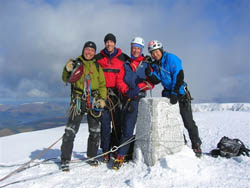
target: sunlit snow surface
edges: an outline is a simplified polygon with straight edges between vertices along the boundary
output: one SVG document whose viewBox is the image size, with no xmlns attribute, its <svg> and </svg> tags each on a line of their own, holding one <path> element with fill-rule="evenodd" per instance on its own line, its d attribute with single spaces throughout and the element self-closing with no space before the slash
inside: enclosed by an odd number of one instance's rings
<svg viewBox="0 0 250 188">
<path fill-rule="evenodd" d="M 0 183 L 0 187 L 16 188 L 20 187 L 24 188 L 81 188 L 90 188 L 94 187 L 103 188 L 127 188 L 131 187 L 138 188 L 148 188 L 187 187 L 243 187 L 241 188 L 250 187 L 250 157 L 242 156 L 229 159 L 223 158 L 215 158 L 205 155 L 200 159 L 196 158 L 190 148 L 190 140 L 187 147 L 186 145 L 181 152 L 167 156 L 159 161 L 152 167 L 147 167 L 143 162 L 143 157 L 139 156 L 137 160 L 126 164 L 118 171 L 111 170 L 112 162 L 107 165 L 103 164 L 95 168 L 90 166 L 83 162 L 71 164 L 72 170 L 67 173 L 60 171 L 58 164 L 54 163 L 36 165 L 36 163 L 31 164 L 32 167 L 10 177 Z M 246 110 L 250 104 L 245 104 L 244 110 L 239 111 L 228 108 L 223 110 L 214 104 L 198 107 L 198 103 L 194 108 L 194 118 L 199 128 L 200 136 L 203 142 L 202 146 L 203 152 L 207 153 L 215 148 L 221 137 L 226 136 L 233 138 L 238 138 L 244 142 L 246 146 L 250 147 L 250 141 L 249 137 L 250 129 L 250 110 Z M 18 164 L 22 164 L 32 159 L 43 150 L 49 146 L 62 136 L 64 132 L 64 127 L 14 135 L 0 138 L 0 179 L 19 167 Z M 73 159 L 81 159 L 86 157 L 86 152 L 88 132 L 87 124 L 81 124 L 81 127 L 76 137 L 73 153 Z M 51 158 L 58 158 L 52 161 L 59 161 L 61 141 L 36 162 Z M 231 104 L 226 104 L 223 106 L 231 106 Z M 185 131 L 187 137 L 187 132 Z"/>
</svg>

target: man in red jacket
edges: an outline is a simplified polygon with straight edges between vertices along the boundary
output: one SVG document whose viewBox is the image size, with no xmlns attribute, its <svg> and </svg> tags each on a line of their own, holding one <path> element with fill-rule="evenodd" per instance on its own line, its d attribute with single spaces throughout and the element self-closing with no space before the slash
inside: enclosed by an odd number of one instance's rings
<svg viewBox="0 0 250 188">
<path fill-rule="evenodd" d="M 121 135 L 120 117 L 121 113 L 120 106 L 120 97 L 121 97 L 120 93 L 124 94 L 128 91 L 128 87 L 123 79 L 125 74 L 124 67 L 124 62 L 129 58 L 126 54 L 122 53 L 121 49 L 115 47 L 116 43 L 116 37 L 112 33 L 108 33 L 104 39 L 105 47 L 100 53 L 96 55 L 96 59 L 98 63 L 99 63 L 103 70 L 106 81 L 106 86 L 108 90 L 108 99 L 106 107 L 102 113 L 101 122 L 101 147 L 104 153 L 110 150 L 111 146 L 118 146 Z M 110 154 L 103 156 L 103 162 L 108 162 L 110 158 Z M 112 134 L 111 131 L 111 120 L 112 122 Z"/>
</svg>

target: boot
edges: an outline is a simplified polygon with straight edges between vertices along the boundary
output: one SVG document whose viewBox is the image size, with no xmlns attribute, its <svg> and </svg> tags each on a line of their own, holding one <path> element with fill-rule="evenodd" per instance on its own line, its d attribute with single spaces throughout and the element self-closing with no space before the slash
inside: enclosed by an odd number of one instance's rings
<svg viewBox="0 0 250 188">
<path fill-rule="evenodd" d="M 133 155 L 132 154 L 128 154 L 124 156 L 124 163 L 127 163 L 133 159 Z"/>
<path fill-rule="evenodd" d="M 110 156 L 111 155 L 107 154 L 103 156 L 103 158 L 102 162 L 104 163 L 108 163 L 110 159 Z"/>
<path fill-rule="evenodd" d="M 111 167 L 115 170 L 119 170 L 119 169 L 123 164 L 124 160 L 124 156 L 122 156 L 118 154 L 117 153 L 117 158 L 115 160 L 113 164 L 113 167 Z"/>
<path fill-rule="evenodd" d="M 193 150 L 196 156 L 196 157 L 200 158 L 202 155 L 202 151 L 200 147 L 200 144 L 196 144 L 193 146 Z"/>
<path fill-rule="evenodd" d="M 65 160 L 61 161 L 61 170 L 66 172 L 69 171 L 69 161 L 67 160 L 63 161 Z"/>
<path fill-rule="evenodd" d="M 115 159 L 116 159 L 118 154 L 117 151 L 112 153 L 112 158 Z"/>
<path fill-rule="evenodd" d="M 98 166 L 98 160 L 96 159 L 91 159 L 86 162 L 91 166 L 96 167 Z"/>
</svg>

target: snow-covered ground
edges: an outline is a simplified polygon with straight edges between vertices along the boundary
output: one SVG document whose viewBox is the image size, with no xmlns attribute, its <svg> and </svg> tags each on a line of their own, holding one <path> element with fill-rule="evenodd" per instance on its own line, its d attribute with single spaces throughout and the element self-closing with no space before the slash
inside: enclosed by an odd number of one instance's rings
<svg viewBox="0 0 250 188">
<path fill-rule="evenodd" d="M 146 188 L 187 187 L 239 187 L 243 188 L 250 187 L 250 157 L 242 156 L 229 159 L 219 157 L 215 158 L 205 155 L 200 159 L 196 158 L 189 147 L 185 146 L 181 152 L 167 156 L 159 161 L 152 167 L 147 167 L 140 158 L 133 162 L 127 163 L 118 171 L 111 170 L 112 162 L 107 165 L 103 164 L 95 168 L 90 166 L 83 162 L 70 164 L 72 168 L 70 172 L 61 172 L 57 163 L 50 162 L 37 165 L 37 163 L 31 163 L 32 167 L 13 175 L 0 183 L 0 187 L 16 188 L 20 187 L 25 188 L 86 188 L 98 187 L 103 188 L 127 188 L 131 187 L 138 188 Z M 250 141 L 249 137 L 250 129 L 250 115 L 249 104 L 244 104 L 244 110 L 233 108 L 228 108 L 233 104 L 226 104 L 222 105 L 216 104 L 196 104 L 194 107 L 194 117 L 199 127 L 200 136 L 203 142 L 202 148 L 204 152 L 208 152 L 215 148 L 221 137 L 226 136 L 233 138 L 238 138 L 244 142 L 246 146 L 250 147 Z M 14 135 L 0 138 L 0 179 L 19 167 L 18 164 L 22 164 L 30 160 L 61 137 L 64 131 L 64 127 Z M 86 149 L 88 133 L 87 124 L 82 124 L 75 141 L 75 145 L 73 151 L 73 159 L 81 159 L 86 157 Z M 38 162 L 51 158 L 58 158 L 53 161 L 59 161 L 61 141 L 39 159 L 34 162 Z M 223 110 L 217 106 L 223 106 Z"/>
</svg>

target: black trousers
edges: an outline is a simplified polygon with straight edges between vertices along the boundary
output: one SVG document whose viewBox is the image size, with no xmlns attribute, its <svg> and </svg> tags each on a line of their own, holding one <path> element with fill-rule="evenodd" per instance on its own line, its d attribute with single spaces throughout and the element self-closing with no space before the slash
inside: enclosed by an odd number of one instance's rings
<svg viewBox="0 0 250 188">
<path fill-rule="evenodd" d="M 74 141 L 76 135 L 79 129 L 79 128 L 83 115 L 78 115 L 80 116 L 76 116 L 72 121 L 72 117 L 69 117 L 65 130 L 63 137 L 61 148 L 61 160 L 63 161 L 67 160 L 70 161 L 71 159 Z M 89 133 L 87 149 L 87 155 L 89 158 L 94 157 L 97 155 L 100 139 L 100 133 L 101 129 L 99 121 L 100 121 L 99 118 L 94 117 L 88 113 L 87 117 Z"/>
<path fill-rule="evenodd" d="M 195 148 L 196 145 L 202 143 L 199 136 L 198 128 L 194 120 L 193 119 L 192 109 L 191 106 L 191 102 L 187 100 L 182 100 L 184 101 L 179 101 L 179 104 L 180 112 L 184 125 L 188 132 L 189 136 L 190 139 L 192 144 L 192 148 Z"/>
</svg>

